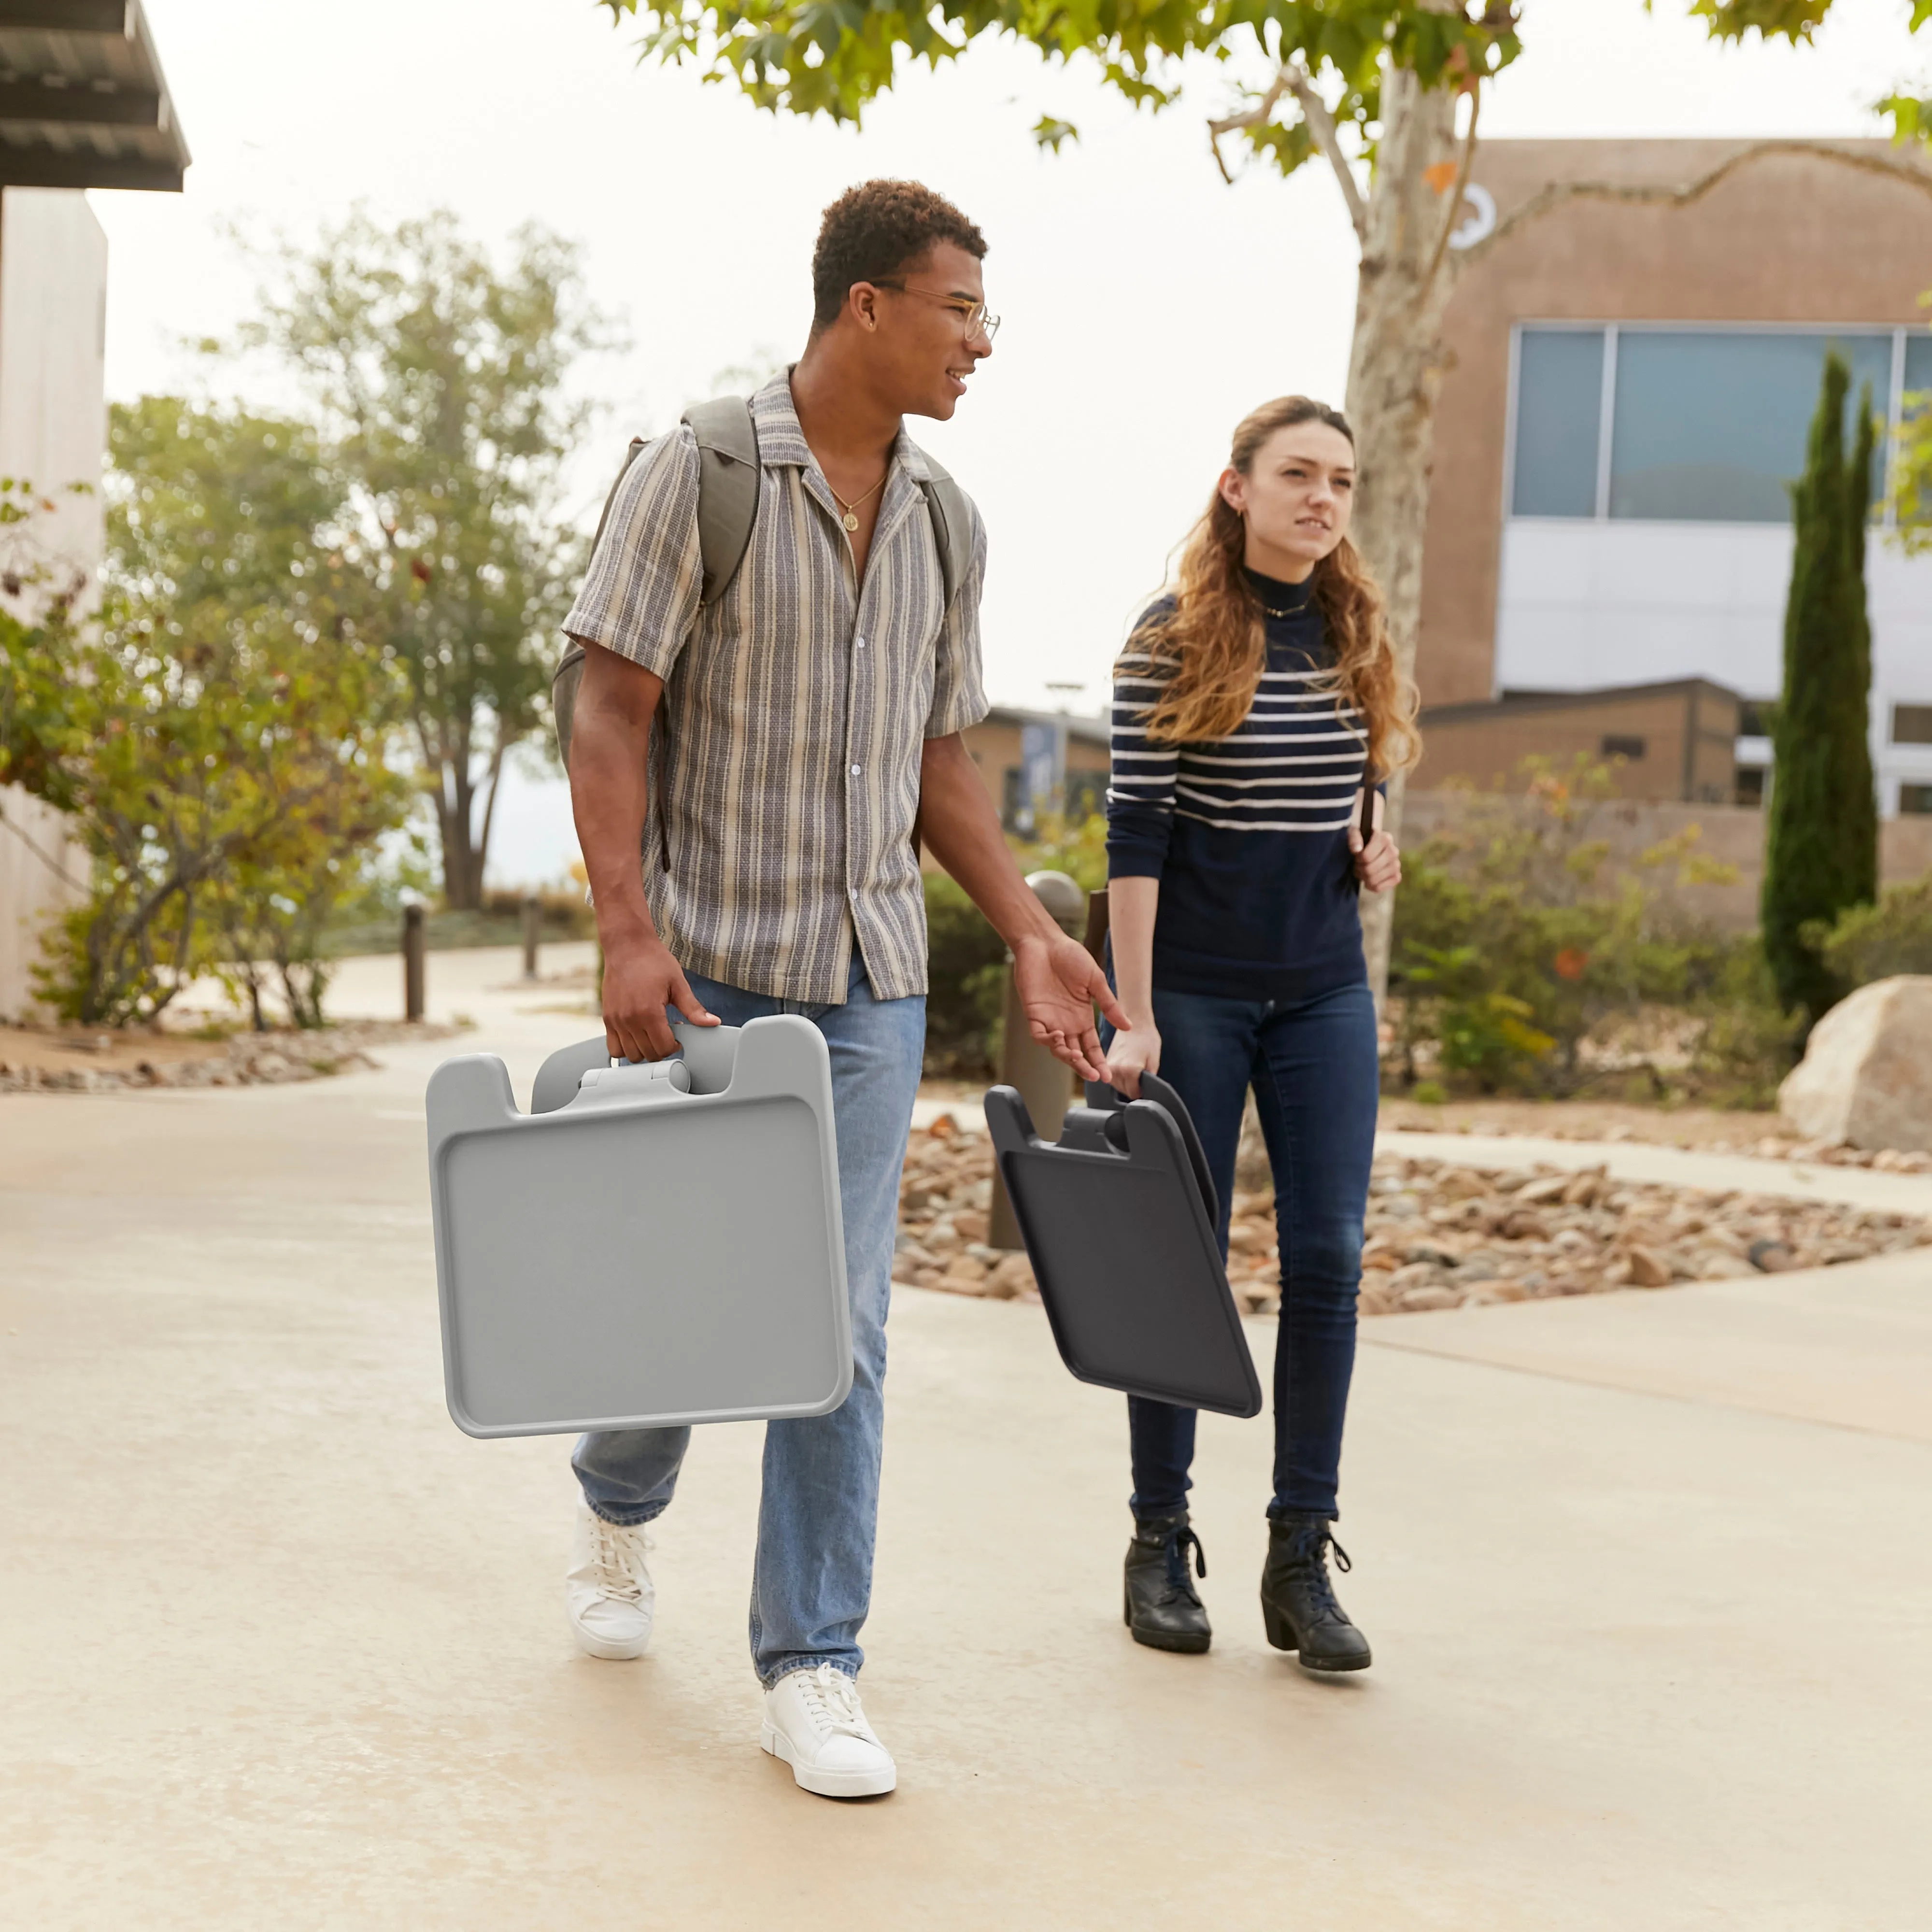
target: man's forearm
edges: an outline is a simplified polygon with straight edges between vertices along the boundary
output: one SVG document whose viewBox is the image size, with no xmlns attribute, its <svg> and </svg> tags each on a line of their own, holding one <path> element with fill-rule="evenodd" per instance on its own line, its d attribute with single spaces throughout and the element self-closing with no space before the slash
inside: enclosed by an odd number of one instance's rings
<svg viewBox="0 0 1932 1932">
<path fill-rule="evenodd" d="M 979 908 L 1009 946 L 1059 937 L 1059 929 L 1018 873 L 988 792 L 959 736 L 926 740 L 922 755 L 919 831 L 928 849 Z"/>
</svg>

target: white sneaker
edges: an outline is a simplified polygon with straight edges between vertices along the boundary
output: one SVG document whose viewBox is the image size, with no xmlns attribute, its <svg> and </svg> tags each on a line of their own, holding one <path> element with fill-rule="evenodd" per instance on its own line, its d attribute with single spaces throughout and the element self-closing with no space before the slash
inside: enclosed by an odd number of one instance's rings
<svg viewBox="0 0 1932 1932">
<path fill-rule="evenodd" d="M 763 1749 L 791 1766 L 796 1784 L 816 1795 L 837 1797 L 871 1796 L 892 1792 L 897 1781 L 894 1762 L 865 1718 L 854 1678 L 829 1664 L 792 1671 L 779 1679 L 766 1694 L 760 1741 Z"/>
<path fill-rule="evenodd" d="M 642 1526 L 622 1527 L 608 1522 L 580 1502 L 574 1534 L 572 1564 L 566 1579 L 566 1610 L 570 1625 L 580 1648 L 592 1658 L 609 1660 L 634 1659 L 646 1649 L 652 1625 L 655 1593 L 645 1559 L 650 1545 Z"/>
</svg>

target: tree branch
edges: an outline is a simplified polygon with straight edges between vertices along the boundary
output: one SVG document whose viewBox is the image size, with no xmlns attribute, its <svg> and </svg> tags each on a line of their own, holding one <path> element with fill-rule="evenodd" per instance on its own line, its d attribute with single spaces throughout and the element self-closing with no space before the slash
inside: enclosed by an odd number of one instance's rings
<svg viewBox="0 0 1932 1932">
<path fill-rule="evenodd" d="M 1470 87 L 1471 116 L 1458 170 L 1451 186 L 1444 219 L 1421 285 L 1424 294 L 1431 288 L 1444 260 L 1450 238 L 1459 224 L 1463 199 L 1471 180 L 1477 146 L 1478 122 L 1481 96 L 1479 84 Z"/>
<path fill-rule="evenodd" d="M 1489 236 L 1467 253 L 1472 262 L 1490 252 L 1512 233 L 1568 202 L 1577 200 L 1607 200 L 1630 205 L 1684 206 L 1701 200 L 1752 160 L 1783 154 L 1831 160 L 1858 170 L 1898 179 L 1932 194 L 1932 168 L 1887 154 L 1864 153 L 1814 141 L 1774 140 L 1753 142 L 1692 182 L 1677 185 L 1621 184 L 1606 181 L 1550 183 L 1502 219 Z"/>
<path fill-rule="evenodd" d="M 1219 148 L 1219 141 L 1225 134 L 1248 128 L 1264 124 L 1272 115 L 1281 95 L 1289 85 L 1286 68 L 1279 68 L 1275 77 L 1253 109 L 1238 115 L 1208 122 L 1211 152 L 1225 182 L 1232 186 L 1233 180 Z"/>
<path fill-rule="evenodd" d="M 1367 241 L 1367 212 L 1359 184 L 1340 144 L 1336 122 L 1306 70 L 1298 64 L 1292 71 L 1284 69 L 1287 85 L 1300 106 L 1317 146 L 1327 158 L 1340 185 L 1359 242 Z"/>
</svg>

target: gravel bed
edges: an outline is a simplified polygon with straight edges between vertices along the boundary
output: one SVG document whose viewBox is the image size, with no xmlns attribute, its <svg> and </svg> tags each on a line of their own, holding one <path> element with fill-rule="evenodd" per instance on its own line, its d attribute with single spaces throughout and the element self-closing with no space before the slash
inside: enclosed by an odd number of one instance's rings
<svg viewBox="0 0 1932 1932">
<path fill-rule="evenodd" d="M 1932 1243 L 1932 1222 L 1910 1215 L 1748 1194 L 1612 1180 L 1601 1167 L 1576 1172 L 1533 1166 L 1495 1174 L 1441 1160 L 1384 1154 L 1375 1161 L 1365 1232 L 1360 1312 L 1371 1315 L 1540 1299 L 1832 1265 Z M 1038 1298 L 1026 1256 L 986 1245 L 992 1190 L 992 1150 L 985 1136 L 963 1134 L 946 1118 L 911 1137 L 902 1180 L 895 1280 L 914 1286 L 1001 1299 Z M 1236 1192 L 1230 1232 L 1228 1276 L 1239 1305 L 1252 1314 L 1278 1307 L 1280 1280 L 1271 1192 L 1252 1188 Z"/>
<path fill-rule="evenodd" d="M 169 1088 L 230 1088 L 304 1082 L 377 1066 L 368 1049 L 400 1041 L 451 1037 L 462 1029 L 440 1024 L 370 1022 L 331 1027 L 316 1030 L 238 1034 L 194 1057 L 160 1056 L 128 1064 L 51 1069 L 34 1064 L 12 1064 L 0 1056 L 0 1093 L 98 1093 Z M 125 1048 L 124 1036 L 115 1043 Z"/>
</svg>

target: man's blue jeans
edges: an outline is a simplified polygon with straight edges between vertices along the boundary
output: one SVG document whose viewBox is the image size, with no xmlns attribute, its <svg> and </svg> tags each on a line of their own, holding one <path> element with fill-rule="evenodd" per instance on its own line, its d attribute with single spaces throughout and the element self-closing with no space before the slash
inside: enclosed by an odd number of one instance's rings
<svg viewBox="0 0 1932 1932">
<path fill-rule="evenodd" d="M 753 1663 L 766 1688 L 789 1671 L 826 1663 L 856 1676 L 864 1659 L 857 1638 L 868 1609 L 881 1455 L 885 1333 L 901 1174 L 923 1057 L 925 998 L 875 1000 L 856 950 L 847 1000 L 838 1006 L 781 1000 L 689 974 L 692 992 L 723 1024 L 736 1024 L 781 1012 L 801 1014 L 819 1027 L 830 1048 L 855 1365 L 851 1394 L 839 1408 L 821 1417 L 768 1422 L 749 1624 Z M 590 1508 L 609 1521 L 627 1526 L 650 1522 L 669 1504 L 692 1431 L 682 1427 L 588 1433 L 580 1440 L 572 1460 Z M 746 1176 L 748 1210 L 754 1210 L 756 1176 Z"/>
<path fill-rule="evenodd" d="M 1159 1072 L 1179 1093 L 1196 1126 L 1220 1199 L 1220 1242 L 1226 1256 L 1237 1151 L 1246 1091 L 1252 1084 L 1274 1179 L 1282 1290 L 1274 1378 L 1275 1451 L 1271 1517 L 1298 1513 L 1334 1518 L 1342 1436 L 1353 1364 L 1364 1223 L 1372 1155 L 1379 1080 L 1374 1006 L 1367 986 L 1357 983 L 1300 1002 L 1247 1000 L 1154 988 L 1152 1000 L 1162 1046 Z M 1142 1518 L 1172 1514 L 1185 1508 L 1196 1431 L 1195 1409 L 1130 1397 L 1134 1513 Z"/>
</svg>

